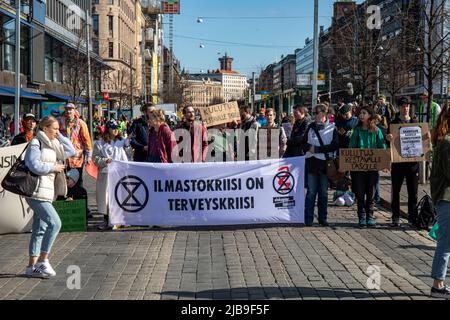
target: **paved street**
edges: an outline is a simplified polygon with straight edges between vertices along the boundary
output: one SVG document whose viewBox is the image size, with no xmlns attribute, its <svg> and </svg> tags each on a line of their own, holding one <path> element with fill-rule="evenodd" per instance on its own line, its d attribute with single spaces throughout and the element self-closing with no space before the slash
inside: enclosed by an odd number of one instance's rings
<svg viewBox="0 0 450 320">
<path fill-rule="evenodd" d="M 355 208 L 342 208 L 330 207 L 329 220 L 332 224 L 330 228 L 290 226 L 248 226 L 197 228 L 169 228 L 101 233 L 93 231 L 85 233 L 60 234 L 57 238 L 51 260 L 58 276 L 49 280 L 29 279 L 22 277 L 27 261 L 27 250 L 30 234 L 10 235 L 0 235 L 0 299 L 395 299 L 427 299 L 431 282 L 430 273 L 435 244 L 425 233 L 412 230 L 407 227 L 394 230 L 389 227 L 389 214 L 381 208 L 376 215 L 378 227 L 374 229 L 357 229 Z M 81 289 L 68 290 L 66 283 L 68 276 L 67 267 L 75 265 L 81 268 Z M 381 273 L 380 290 L 368 290 L 368 266 L 378 266 Z"/>
</svg>

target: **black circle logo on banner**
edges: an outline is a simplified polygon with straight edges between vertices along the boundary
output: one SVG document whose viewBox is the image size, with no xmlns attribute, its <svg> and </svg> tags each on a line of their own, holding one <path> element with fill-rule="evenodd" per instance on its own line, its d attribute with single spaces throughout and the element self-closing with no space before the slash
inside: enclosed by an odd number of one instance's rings
<svg viewBox="0 0 450 320">
<path fill-rule="evenodd" d="M 149 197 L 149 192 L 147 187 L 143 180 L 136 176 L 127 176 L 121 179 L 120 179 L 115 188 L 115 199 L 120 208 L 128 212 L 137 212 L 145 208 L 147 204 Z M 119 188 L 122 188 L 127 192 L 127 196 L 120 201 L 119 198 Z M 144 198 L 142 202 L 137 196 L 137 192 L 141 190 L 142 186 L 144 193 Z"/>
<path fill-rule="evenodd" d="M 288 171 L 281 171 L 276 174 L 273 180 L 273 187 L 275 191 L 279 194 L 284 195 L 288 194 L 294 189 L 295 185 L 295 180 L 293 175 Z"/>
</svg>

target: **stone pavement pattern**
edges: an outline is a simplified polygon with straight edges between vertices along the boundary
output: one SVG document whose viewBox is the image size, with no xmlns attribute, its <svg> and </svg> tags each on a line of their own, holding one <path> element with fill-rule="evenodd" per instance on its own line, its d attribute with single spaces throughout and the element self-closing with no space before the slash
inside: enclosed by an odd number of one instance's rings
<svg viewBox="0 0 450 320">
<path fill-rule="evenodd" d="M 431 281 L 430 275 L 435 243 L 426 234 L 406 227 L 395 229 L 389 228 L 390 214 L 380 207 L 376 214 L 378 227 L 374 229 L 357 229 L 355 206 L 350 208 L 329 207 L 329 220 L 331 227 L 304 227 L 288 225 L 207 227 L 195 228 L 172 228 L 111 232 L 63 233 L 58 236 L 51 257 L 52 264 L 57 272 L 57 277 L 48 280 L 28 279 L 22 276 L 27 262 L 27 251 L 30 234 L 0 235 L 0 299 L 251 299 L 409 299 L 428 299 Z M 71 274 L 65 273 L 70 265 L 78 265 L 81 270 L 81 290 L 69 290 L 65 282 Z M 379 266 L 381 273 L 381 290 L 368 290 L 367 285 L 368 276 L 367 268 L 372 265 Z"/>
</svg>

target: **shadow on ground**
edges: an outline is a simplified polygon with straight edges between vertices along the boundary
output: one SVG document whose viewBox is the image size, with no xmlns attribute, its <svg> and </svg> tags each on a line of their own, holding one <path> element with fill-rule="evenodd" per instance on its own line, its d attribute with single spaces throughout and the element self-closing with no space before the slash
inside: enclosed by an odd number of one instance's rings
<svg viewBox="0 0 450 320">
<path fill-rule="evenodd" d="M 364 290 L 360 289 L 326 288 L 289 287 L 252 287 L 244 288 L 222 289 L 213 289 L 194 292 L 188 291 L 164 291 L 160 293 L 155 293 L 161 295 L 162 299 L 215 299 L 221 300 L 238 299 L 309 299 L 313 298 L 320 299 L 353 299 L 398 298 L 409 298 L 413 297 L 426 299 L 430 297 L 417 293 L 385 292 Z"/>
</svg>

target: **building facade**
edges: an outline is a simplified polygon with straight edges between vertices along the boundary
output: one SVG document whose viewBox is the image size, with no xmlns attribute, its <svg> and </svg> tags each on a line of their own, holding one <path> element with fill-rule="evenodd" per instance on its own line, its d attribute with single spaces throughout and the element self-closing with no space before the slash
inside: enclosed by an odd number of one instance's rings
<svg viewBox="0 0 450 320">
<path fill-rule="evenodd" d="M 233 58 L 226 55 L 218 59 L 221 64 L 221 68 L 214 71 L 209 71 L 207 75 L 209 77 L 218 80 L 222 83 L 225 102 L 237 100 L 241 100 L 245 99 L 248 88 L 247 77 L 243 75 L 236 71 L 232 70 L 232 64 Z"/>
<path fill-rule="evenodd" d="M 140 0 L 95 0 L 93 7 L 93 30 L 94 36 L 93 45 L 95 49 L 102 58 L 113 70 L 103 72 L 102 91 L 108 93 L 113 104 L 112 109 L 121 108 L 130 109 L 131 104 L 136 104 L 136 102 L 142 95 L 142 59 L 143 53 L 140 45 L 143 37 L 143 29 L 146 25 L 142 11 Z"/>
<path fill-rule="evenodd" d="M 20 61 L 21 89 L 20 114 L 31 111 L 40 117 L 50 114 L 59 115 L 61 110 L 61 106 L 70 101 L 80 104 L 80 113 L 86 114 L 87 94 L 86 85 L 87 70 L 86 47 L 86 11 L 90 5 L 89 0 L 69 0 L 65 1 L 53 0 L 46 1 L 33 0 L 21 5 L 21 57 Z M 15 68 L 15 1 L 1 1 L 0 6 L 0 27 L 2 34 L 0 41 L 1 50 L 0 79 L 1 90 L 0 94 L 1 114 L 12 116 L 14 115 Z M 106 67 L 98 56 L 93 52 L 90 46 L 92 70 L 100 70 Z M 91 87 L 93 91 L 99 89 L 101 78 L 93 71 L 91 79 Z M 73 73 L 78 75 L 77 79 L 72 78 Z"/>
<path fill-rule="evenodd" d="M 187 105 L 193 106 L 195 109 L 200 108 L 224 102 L 224 92 L 222 84 L 218 79 L 211 78 L 204 74 L 191 74 L 186 76 L 186 78 L 182 80 L 184 90 L 183 93 L 183 99 Z"/>
</svg>

